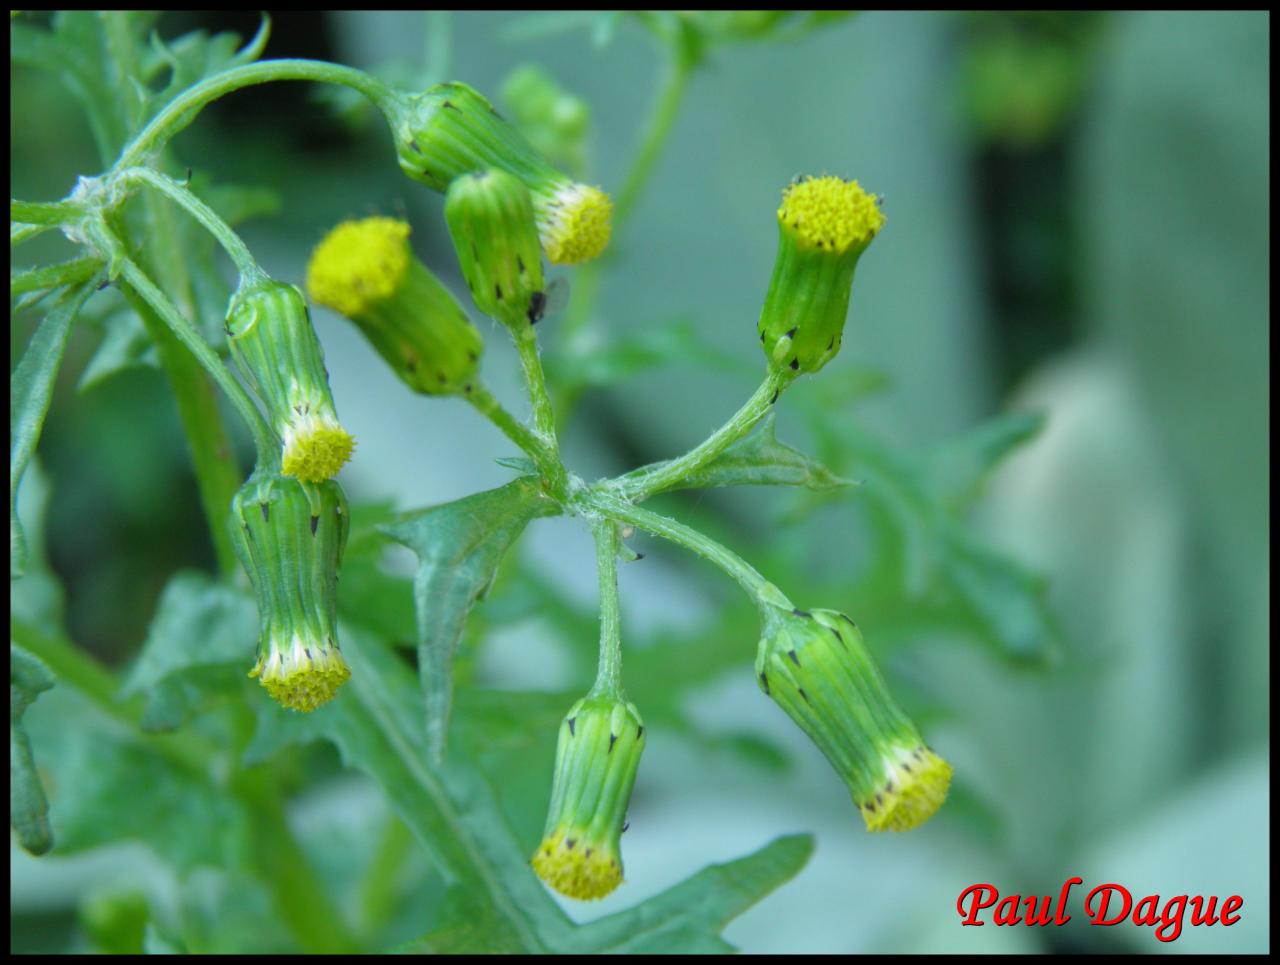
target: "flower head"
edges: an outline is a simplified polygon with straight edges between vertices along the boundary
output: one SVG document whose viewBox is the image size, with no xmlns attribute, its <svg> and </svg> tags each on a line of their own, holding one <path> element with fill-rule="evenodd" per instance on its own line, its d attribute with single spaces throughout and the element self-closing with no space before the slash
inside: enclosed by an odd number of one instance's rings
<svg viewBox="0 0 1280 965">
<path fill-rule="evenodd" d="M 253 476 L 233 498 L 231 527 L 236 549 L 254 587 L 259 609 L 260 631 L 257 662 L 248 675 L 259 678 L 271 697 L 287 708 L 309 712 L 331 699 L 350 673 L 338 647 L 336 627 L 336 581 L 350 519 L 342 489 L 333 481 L 312 485 L 287 476 Z"/>
<path fill-rule="evenodd" d="M 924 744 L 914 725 L 898 708 L 864 644 L 859 628 L 845 615 L 832 610 L 788 611 L 778 608 L 769 615 L 757 654 L 756 669 L 760 687 L 811 737 L 845 782 L 870 831 L 914 829 L 932 816 L 945 800 L 953 769 Z"/>
<path fill-rule="evenodd" d="M 440 281 L 414 256 L 408 242 L 409 224 L 390 218 L 376 217 L 342 223 L 332 230 L 314 251 L 308 269 L 307 288 L 314 301 L 333 308 L 352 320 L 399 377 L 418 393 L 446 395 L 466 391 L 475 373 L 484 342 L 462 308 Z"/>
<path fill-rule="evenodd" d="M 529 191 L 517 177 L 494 167 L 454 178 L 446 194 L 445 215 L 463 273 L 477 308 L 502 322 L 521 336 L 538 317 L 532 303 L 544 290 L 541 249 Z"/>
<path fill-rule="evenodd" d="M 786 377 L 817 371 L 839 352 L 857 260 L 883 226 L 885 220 L 876 197 L 863 190 L 858 182 L 829 177 L 798 179 L 785 189 L 778 213 L 779 245 L 772 277 L 759 322 L 760 339 L 771 367 Z"/>
<path fill-rule="evenodd" d="M 547 162 L 514 127 L 507 123 L 481 94 L 465 84 L 453 82 L 435 85 L 421 94 L 396 98 L 383 105 L 396 142 L 398 158 L 403 171 L 409 177 L 443 193 L 458 176 L 489 168 L 501 168 L 523 181 L 531 195 L 542 243 L 550 262 L 573 265 L 596 257 L 608 246 L 612 205 L 602 190 L 577 183 Z"/>
<path fill-rule="evenodd" d="M 263 400 L 282 443 L 282 472 L 311 483 L 333 478 L 350 457 L 355 442 L 338 421 L 322 353 L 303 296 L 295 286 L 266 280 L 234 295 L 226 321 L 229 346 L 238 366 Z"/>
<path fill-rule="evenodd" d="M 531 861 L 535 871 L 542 880 L 561 894 L 580 900 L 595 900 L 613 892 L 624 879 L 619 840 L 645 741 L 643 724 L 634 706 L 619 699 L 589 696 L 577 702 L 562 722 L 557 748 L 552 795 L 544 836 Z"/>
</svg>

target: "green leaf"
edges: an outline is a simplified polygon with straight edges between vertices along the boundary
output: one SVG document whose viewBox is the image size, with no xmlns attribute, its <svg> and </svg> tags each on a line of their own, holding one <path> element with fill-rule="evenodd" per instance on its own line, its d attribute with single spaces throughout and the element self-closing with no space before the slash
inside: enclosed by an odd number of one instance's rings
<svg viewBox="0 0 1280 965">
<path fill-rule="evenodd" d="M 124 307 L 104 318 L 102 324 L 105 329 L 105 334 L 83 372 L 77 386 L 78 391 L 85 392 L 114 375 L 124 370 L 136 367 L 160 368 L 159 352 L 154 341 L 147 332 L 140 318 L 130 308 Z"/>
<path fill-rule="evenodd" d="M 258 632 L 257 612 L 250 598 L 200 572 L 184 572 L 174 576 L 163 592 L 141 653 L 121 692 L 123 699 L 141 693 L 148 699 L 139 725 L 146 731 L 172 731 L 222 699 L 243 694 Z"/>
<path fill-rule="evenodd" d="M 423 697 L 409 667 L 392 650 L 365 632 L 344 623 L 340 628 L 343 651 L 353 675 L 333 702 L 305 716 L 285 711 L 262 696 L 258 703 L 258 727 L 245 756 L 247 762 L 260 761 L 293 743 L 322 739 L 334 742 L 346 763 L 369 774 L 385 791 L 393 807 L 445 876 L 461 885 L 469 901 L 463 911 L 481 920 L 494 915 L 504 923 L 502 928 L 526 953 L 569 949 L 572 926 L 532 873 L 523 847 L 510 830 L 487 784 L 469 764 L 454 755 L 447 766 L 429 765 L 424 728 Z"/>
<path fill-rule="evenodd" d="M 533 480 L 520 478 L 502 487 L 414 513 L 383 531 L 418 554 L 419 566 L 415 580 L 415 600 L 418 628 L 419 666 L 425 705 L 428 746 L 436 759 L 443 754 L 451 702 L 453 657 L 471 607 L 482 597 L 494 578 L 499 562 L 532 518 L 556 514 L 557 507 L 543 496 Z"/>
<path fill-rule="evenodd" d="M 11 579 L 19 578 L 26 569 L 26 541 L 17 515 L 17 498 L 22 476 L 38 441 L 73 321 L 81 307 L 97 286 L 91 281 L 67 293 L 41 322 L 11 378 L 11 471 L 10 475 Z"/>
<path fill-rule="evenodd" d="M 21 846 L 33 855 L 45 854 L 52 846 L 53 840 L 48 817 L 48 803 L 37 772 L 30 742 L 22 721 L 25 711 L 39 694 L 54 687 L 54 675 L 44 663 L 21 648 L 11 643 L 11 826 Z"/>
<path fill-rule="evenodd" d="M 752 433 L 732 445 L 711 462 L 692 473 L 667 489 L 710 488 L 737 485 L 780 485 L 801 487 L 816 491 L 827 491 L 855 485 L 853 481 L 838 476 L 816 461 L 776 439 L 774 413 L 770 411 Z"/>
<path fill-rule="evenodd" d="M 251 867 L 251 817 L 245 806 L 231 795 L 207 760 L 190 752 L 188 745 L 141 737 L 69 687 L 59 687 L 27 715 L 27 728 L 47 779 L 51 821 L 56 841 L 55 854 L 69 854 L 130 838 L 143 842 L 180 873 L 205 864 L 225 868 Z"/>
<path fill-rule="evenodd" d="M 956 438 L 939 445 L 929 454 L 928 465 L 923 477 L 942 504 L 951 512 L 957 513 L 969 507 L 981 492 L 990 474 L 1008 454 L 1032 440 L 1043 429 L 1046 419 L 1039 413 L 1019 412 L 999 416 Z"/>
<path fill-rule="evenodd" d="M 735 949 L 719 935 L 726 924 L 800 872 L 813 851 L 813 837 L 804 834 L 781 837 L 750 855 L 727 863 L 710 865 L 683 882 L 629 910 L 583 927 L 581 935 L 590 950 L 599 953 L 633 953 L 646 954 L 723 952 Z"/>
</svg>

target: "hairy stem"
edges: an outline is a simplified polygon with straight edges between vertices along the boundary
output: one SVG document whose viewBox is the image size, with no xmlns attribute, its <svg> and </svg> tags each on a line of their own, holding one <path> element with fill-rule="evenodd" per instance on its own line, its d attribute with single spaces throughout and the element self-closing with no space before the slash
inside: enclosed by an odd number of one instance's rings
<svg viewBox="0 0 1280 965">
<path fill-rule="evenodd" d="M 791 607 L 790 601 L 747 562 L 726 547 L 683 523 L 638 506 L 598 489 L 591 489 L 580 495 L 581 504 L 590 511 L 617 521 L 627 523 L 682 546 L 714 564 L 735 580 L 762 610 L 768 605 Z"/>
<path fill-rule="evenodd" d="M 380 109 L 394 97 L 393 91 L 379 80 L 360 70 L 319 61 L 299 59 L 283 59 L 263 61 L 231 69 L 215 75 L 188 89 L 172 101 L 125 147 L 115 165 L 118 169 L 143 163 L 161 149 L 178 133 L 192 122 L 201 110 L 211 102 L 239 89 L 259 84 L 281 81 L 307 81 L 336 84 L 352 88 L 367 96 Z"/>
<path fill-rule="evenodd" d="M 555 457 L 542 440 L 523 424 L 502 405 L 482 383 L 474 382 L 464 396 L 474 408 L 487 418 L 541 467 L 555 461 Z"/>
<path fill-rule="evenodd" d="M 617 581 L 617 558 L 619 547 L 619 538 L 616 522 L 607 518 L 597 518 L 592 524 L 597 556 L 599 587 L 600 633 L 598 673 L 590 695 L 622 699 L 621 669 L 620 606 Z"/>
<path fill-rule="evenodd" d="M 531 330 L 523 335 L 515 337 L 515 341 L 533 411 L 535 429 L 545 449 L 546 455 L 539 463 L 539 468 L 549 484 L 553 493 L 563 499 L 567 484 L 567 473 L 560 459 L 554 412 L 548 391 L 535 337 Z"/>
<path fill-rule="evenodd" d="M 782 386 L 781 378 L 770 373 L 751 397 L 729 420 L 698 446 L 676 459 L 638 468 L 611 483 L 625 499 L 640 501 L 666 489 L 676 486 L 690 474 L 708 464 L 752 429 L 769 410 Z"/>
</svg>

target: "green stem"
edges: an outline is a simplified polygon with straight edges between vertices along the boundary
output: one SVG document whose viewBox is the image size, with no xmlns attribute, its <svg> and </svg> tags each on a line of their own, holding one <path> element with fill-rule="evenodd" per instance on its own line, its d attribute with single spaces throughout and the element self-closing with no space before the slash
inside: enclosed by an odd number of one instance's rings
<svg viewBox="0 0 1280 965">
<path fill-rule="evenodd" d="M 762 611 L 768 606 L 791 607 L 791 603 L 779 589 L 768 581 L 744 560 L 726 547 L 683 523 L 631 504 L 624 500 L 598 489 L 590 489 L 580 496 L 581 505 L 588 510 L 617 521 L 627 523 L 685 547 L 720 568 L 740 585 Z"/>
<path fill-rule="evenodd" d="M 770 373 L 751 397 L 730 419 L 703 442 L 682 456 L 662 463 L 641 467 L 614 480 L 611 484 L 624 498 L 638 502 L 666 489 L 675 487 L 690 474 L 708 464 L 731 445 L 750 431 L 770 409 L 784 383 L 781 376 Z"/>
<path fill-rule="evenodd" d="M 187 188 L 165 175 L 151 168 L 135 167 L 119 172 L 118 180 L 139 182 L 153 187 L 180 205 L 214 236 L 230 257 L 241 277 L 241 285 L 248 285 L 266 279 L 265 274 L 236 232 L 210 208 Z"/>
<path fill-rule="evenodd" d="M 319 61 L 296 59 L 284 59 L 258 62 L 219 73 L 186 90 L 172 101 L 125 147 L 115 165 L 116 169 L 137 165 L 161 150 L 174 136 L 191 123 L 202 109 L 214 100 L 240 89 L 259 84 L 281 81 L 307 81 L 336 84 L 353 88 L 368 97 L 380 110 L 391 103 L 395 95 L 389 87 L 367 73 L 351 68 Z"/>
<path fill-rule="evenodd" d="M 37 202 L 25 202 L 11 199 L 11 222 L 21 222 L 34 225 L 54 226 L 76 220 L 83 215 L 83 209 L 79 206 L 66 201 L 49 203 Z"/>
<path fill-rule="evenodd" d="M 622 699 L 620 608 L 617 580 L 617 558 L 620 540 L 615 522 L 607 518 L 597 518 L 591 523 L 596 546 L 599 586 L 600 634 L 598 674 L 590 695 Z"/>
<path fill-rule="evenodd" d="M 479 412 L 487 418 L 541 467 L 555 458 L 539 438 L 504 407 L 483 384 L 476 382 L 471 385 L 465 397 Z"/>
<path fill-rule="evenodd" d="M 127 282 L 156 313 L 226 394 L 248 425 L 253 434 L 259 465 L 272 466 L 279 458 L 279 443 L 248 394 L 213 350 L 139 266 L 128 257 L 121 243 L 103 224 L 93 230 L 94 238 L 106 251 Z"/>
<path fill-rule="evenodd" d="M 30 270 L 11 276 L 11 299 L 23 294 L 39 291 L 46 291 L 65 286 L 74 286 L 89 280 L 103 264 L 100 259 L 92 257 L 84 257 Z"/>
<path fill-rule="evenodd" d="M 539 467 L 550 487 L 552 494 L 563 499 L 566 492 L 567 482 L 567 473 L 560 459 L 554 412 L 548 391 L 535 337 L 531 330 L 525 334 L 516 336 L 515 342 L 522 366 L 526 385 L 532 406 L 535 429 L 545 449 L 546 454 Z"/>
</svg>

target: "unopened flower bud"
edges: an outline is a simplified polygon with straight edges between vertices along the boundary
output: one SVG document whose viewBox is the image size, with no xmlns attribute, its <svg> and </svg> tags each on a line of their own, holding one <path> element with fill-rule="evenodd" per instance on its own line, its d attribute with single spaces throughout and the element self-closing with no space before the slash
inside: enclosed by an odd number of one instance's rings
<svg viewBox="0 0 1280 965">
<path fill-rule="evenodd" d="M 846 783 L 869 831 L 908 830 L 923 824 L 942 805 L 948 790 L 953 768 L 924 744 L 915 726 L 896 706 L 852 619 L 834 610 L 786 611 L 779 609 L 770 614 L 758 650 L 756 669 L 759 686 L 810 736 Z"/>
<path fill-rule="evenodd" d="M 590 122 L 590 109 L 585 101 L 563 89 L 550 74 L 539 66 L 530 64 L 520 67 L 507 77 L 502 87 L 502 99 L 509 109 L 513 122 L 537 150 L 553 163 L 565 165 L 571 173 L 582 169 L 584 158 L 584 142 Z"/>
<path fill-rule="evenodd" d="M 467 85 L 455 82 L 436 85 L 418 95 L 406 95 L 386 105 L 401 168 L 409 177 L 443 193 L 457 176 L 491 167 L 501 168 L 521 179 L 531 194 L 541 243 L 551 263 L 576 264 L 597 257 L 607 246 L 610 234 L 612 202 L 600 189 L 574 182 L 542 158 L 513 126 L 506 122 L 483 96 Z"/>
<path fill-rule="evenodd" d="M 560 725 L 551 802 L 543 839 L 531 861 L 538 876 L 562 895 L 581 900 L 599 899 L 615 890 L 624 879 L 619 840 L 645 741 L 644 726 L 634 706 L 619 699 L 589 696 L 577 702 Z"/>
<path fill-rule="evenodd" d="M 310 482 L 319 482 L 333 477 L 352 454 L 353 439 L 338 422 L 322 351 L 301 292 L 294 286 L 268 280 L 234 296 L 225 322 L 230 350 L 242 372 L 264 402 L 274 426 L 282 441 L 282 473 Z"/>
<path fill-rule="evenodd" d="M 336 310 L 354 322 L 400 378 L 418 393 L 448 395 L 464 391 L 473 379 L 484 343 L 463 309 L 439 280 L 415 257 L 408 242 L 409 224 L 383 216 L 344 222 L 333 229 L 316 248 L 308 265 L 307 288 L 312 300 Z"/>
<path fill-rule="evenodd" d="M 541 253 L 529 191 L 517 177 L 495 167 L 459 176 L 450 184 L 446 197 L 445 215 L 464 276 L 478 309 L 503 323 L 519 336 L 536 320 L 545 301 Z"/>
<path fill-rule="evenodd" d="M 287 708 L 308 712 L 329 701 L 350 673 L 338 647 L 336 627 L 336 581 L 349 524 L 349 513 L 343 492 L 334 480 L 312 485 L 284 476 L 253 476 L 233 499 L 231 526 L 236 550 L 256 592 L 261 626 L 257 662 L 249 676 L 258 677 L 272 698 Z"/>
<path fill-rule="evenodd" d="M 780 235 L 775 265 L 759 323 L 759 334 L 771 369 L 791 376 L 817 371 L 839 352 L 856 262 L 886 221 L 875 196 L 864 191 L 857 182 L 834 177 L 798 179 L 784 191 L 782 204 L 777 213 Z"/>
</svg>

